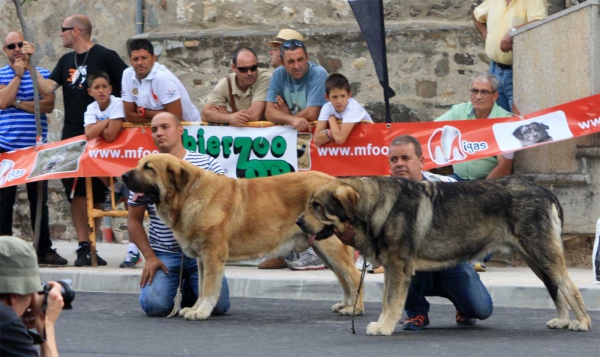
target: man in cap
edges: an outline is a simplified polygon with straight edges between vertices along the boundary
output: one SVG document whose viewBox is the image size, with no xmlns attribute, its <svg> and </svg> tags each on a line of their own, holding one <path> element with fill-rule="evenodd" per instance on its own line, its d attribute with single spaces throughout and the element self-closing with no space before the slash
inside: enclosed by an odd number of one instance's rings
<svg viewBox="0 0 600 357">
<path fill-rule="evenodd" d="M 269 52 L 269 56 L 271 61 L 270 64 L 273 69 L 275 69 L 281 66 L 280 55 L 280 51 L 279 49 L 283 42 L 290 40 L 294 40 L 305 41 L 302 35 L 296 31 L 291 29 L 282 29 L 273 40 L 266 43 L 270 47 Z"/>
<path fill-rule="evenodd" d="M 34 347 L 34 340 L 28 329 L 35 328 L 45 339 L 40 346 L 41 356 L 58 356 L 54 330 L 54 326 L 63 308 L 63 299 L 61 293 L 61 285 L 55 281 L 47 283 L 51 288 L 48 293 L 45 311 L 43 311 L 44 296 L 41 281 L 39 275 L 36 252 L 31 245 L 19 238 L 8 236 L 0 236 L 0 356 L 16 356 L 25 357 L 39 355 Z"/>
</svg>

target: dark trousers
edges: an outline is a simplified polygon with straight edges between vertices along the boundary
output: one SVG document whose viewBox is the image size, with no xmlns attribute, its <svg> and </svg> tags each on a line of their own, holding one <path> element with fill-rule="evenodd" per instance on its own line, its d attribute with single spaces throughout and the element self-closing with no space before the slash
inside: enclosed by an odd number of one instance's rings
<svg viewBox="0 0 600 357">
<path fill-rule="evenodd" d="M 40 237 L 38 248 L 38 255 L 43 256 L 52 247 L 52 243 L 50 239 L 49 224 L 49 218 L 47 202 L 47 197 L 48 185 L 47 181 L 39 181 L 37 182 L 31 182 L 26 184 L 29 203 L 32 229 L 35 230 L 36 210 L 38 195 L 38 184 L 43 184 L 43 192 L 42 215 Z M 17 186 L 12 186 L 0 189 L 0 235 L 12 235 L 13 214 L 17 191 Z"/>
</svg>

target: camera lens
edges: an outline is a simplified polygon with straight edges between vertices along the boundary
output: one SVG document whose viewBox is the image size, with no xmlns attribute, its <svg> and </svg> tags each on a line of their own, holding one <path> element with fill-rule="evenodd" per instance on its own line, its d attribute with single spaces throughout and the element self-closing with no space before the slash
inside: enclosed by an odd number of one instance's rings
<svg viewBox="0 0 600 357">
<path fill-rule="evenodd" d="M 68 279 L 62 280 L 56 280 L 57 283 L 61 285 L 61 293 L 64 303 L 63 310 L 69 310 L 73 308 L 71 304 L 75 297 L 75 293 L 71 286 L 72 286 L 72 280 Z M 47 283 L 44 284 L 44 291 L 46 295 L 50 288 Z"/>
</svg>

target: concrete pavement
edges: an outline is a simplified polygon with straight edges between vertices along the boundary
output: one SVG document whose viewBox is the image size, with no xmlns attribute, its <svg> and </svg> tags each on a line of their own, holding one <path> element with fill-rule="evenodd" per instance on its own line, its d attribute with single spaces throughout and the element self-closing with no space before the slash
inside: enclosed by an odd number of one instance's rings
<svg viewBox="0 0 600 357">
<path fill-rule="evenodd" d="M 333 273 L 329 270 L 317 271 L 292 271 L 288 269 L 272 270 L 261 270 L 251 266 L 226 266 L 226 273 L 232 297 L 320 300 L 339 300 L 342 294 L 342 290 Z M 40 269 L 42 281 L 61 279 L 72 279 L 75 291 L 127 293 L 138 293 L 141 267 L 130 269 L 122 269 L 118 267 L 125 255 L 127 248 L 126 244 L 99 243 L 97 247 L 100 256 L 107 261 L 108 265 L 104 267 L 73 267 L 77 242 L 55 242 L 54 246 L 62 256 L 69 260 L 69 265 L 65 267 L 45 267 Z M 481 278 L 491 295 L 496 307 L 555 308 L 542 282 L 527 267 L 488 267 L 487 271 L 480 274 Z M 600 284 L 594 284 L 592 269 L 569 268 L 569 274 L 580 290 L 589 311 L 600 311 Z M 367 274 L 365 278 L 365 301 L 380 302 L 382 297 L 383 274 Z M 448 300 L 441 298 L 430 298 L 430 302 L 437 304 L 450 304 Z"/>
</svg>

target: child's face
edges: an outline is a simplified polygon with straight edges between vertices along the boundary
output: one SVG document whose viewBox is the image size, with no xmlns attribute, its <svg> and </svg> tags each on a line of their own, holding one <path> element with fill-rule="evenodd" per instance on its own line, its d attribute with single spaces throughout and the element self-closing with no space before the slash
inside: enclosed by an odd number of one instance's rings
<svg viewBox="0 0 600 357">
<path fill-rule="evenodd" d="M 345 89 L 337 88 L 333 88 L 329 91 L 329 95 L 326 94 L 325 96 L 328 101 L 330 101 L 334 108 L 337 112 L 341 112 L 345 109 L 348 104 L 348 101 L 351 97 L 351 92 L 346 91 Z"/>
<path fill-rule="evenodd" d="M 89 95 L 93 97 L 95 101 L 97 101 L 100 105 L 110 103 L 110 95 L 112 91 L 112 87 L 105 79 L 100 77 L 95 80 L 94 81 L 91 86 L 88 90 Z"/>
</svg>

